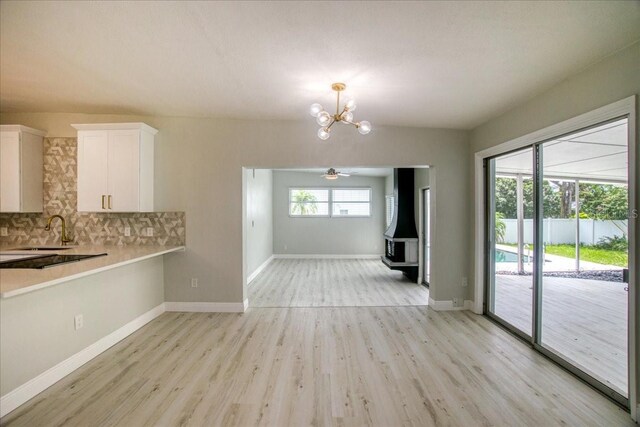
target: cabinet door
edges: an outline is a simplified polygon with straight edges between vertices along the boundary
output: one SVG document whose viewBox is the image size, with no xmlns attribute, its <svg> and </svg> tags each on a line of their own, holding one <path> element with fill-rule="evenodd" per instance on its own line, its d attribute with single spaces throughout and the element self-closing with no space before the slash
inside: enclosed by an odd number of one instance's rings
<svg viewBox="0 0 640 427">
<path fill-rule="evenodd" d="M 115 130 L 109 132 L 109 157 L 108 164 L 109 166 L 108 193 L 111 197 L 110 202 L 110 210 L 116 212 L 132 212 L 139 211 L 140 142 L 140 132 L 137 130 Z"/>
<path fill-rule="evenodd" d="M 108 131 L 83 131 L 78 133 L 78 211 L 85 212 L 99 212 L 106 211 L 103 207 L 103 195 L 106 209 L 106 197 L 108 193 L 108 169 L 107 165 L 108 159 Z"/>
<path fill-rule="evenodd" d="M 21 208 L 20 175 L 20 139 L 19 132 L 0 132 L 0 212 L 19 212 Z"/>
</svg>

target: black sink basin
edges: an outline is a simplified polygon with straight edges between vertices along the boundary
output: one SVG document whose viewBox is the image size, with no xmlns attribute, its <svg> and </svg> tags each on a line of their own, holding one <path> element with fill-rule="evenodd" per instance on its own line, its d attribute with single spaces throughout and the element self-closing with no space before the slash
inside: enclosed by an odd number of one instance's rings
<svg viewBox="0 0 640 427">
<path fill-rule="evenodd" d="M 11 260 L 0 262 L 0 269 L 42 269 L 52 267 L 58 265 L 75 262 L 95 257 L 106 256 L 107 252 L 101 254 L 79 255 L 62 255 L 56 254 L 39 256 L 16 260 Z"/>
</svg>

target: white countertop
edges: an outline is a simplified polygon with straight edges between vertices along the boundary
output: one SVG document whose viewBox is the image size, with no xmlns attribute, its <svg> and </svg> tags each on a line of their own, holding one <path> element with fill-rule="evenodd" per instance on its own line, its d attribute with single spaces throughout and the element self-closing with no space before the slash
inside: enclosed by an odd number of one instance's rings
<svg viewBox="0 0 640 427">
<path fill-rule="evenodd" d="M 27 255 L 74 254 L 96 254 L 107 253 L 107 256 L 97 257 L 43 269 L 0 269 L 0 298 L 9 298 L 61 283 L 132 263 L 173 252 L 184 251 L 185 246 L 75 246 L 70 249 L 45 251 L 19 251 L 13 250 L 9 247 L 3 247 L 0 252 L 5 255 L 16 255 L 23 254 Z"/>
</svg>

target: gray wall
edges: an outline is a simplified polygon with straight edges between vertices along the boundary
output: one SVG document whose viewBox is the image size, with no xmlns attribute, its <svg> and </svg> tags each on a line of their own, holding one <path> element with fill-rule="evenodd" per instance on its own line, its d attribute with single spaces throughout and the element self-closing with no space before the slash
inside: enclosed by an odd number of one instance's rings
<svg viewBox="0 0 640 427">
<path fill-rule="evenodd" d="M 512 108 L 502 116 L 493 119 L 475 129 L 471 134 L 472 149 L 469 158 L 469 170 L 473 169 L 473 153 L 477 152 L 563 121 L 633 95 L 640 95 L 640 41 L 608 57 L 577 74 L 561 82 L 554 87 L 516 108 Z M 636 174 L 640 173 L 640 150 L 638 146 L 640 139 L 640 126 L 636 126 L 636 158 L 635 162 Z M 635 264 L 640 267 L 640 239 L 635 240 Z M 469 178 L 470 202 L 474 198 L 473 173 Z M 636 314 L 636 332 L 640 330 L 640 309 Z M 636 183 L 635 191 L 636 201 L 640 200 L 640 186 Z M 640 123 L 640 111 L 636 102 L 636 124 Z M 636 307 L 640 308 L 640 292 L 636 292 Z M 473 245 L 469 244 L 469 259 L 473 260 Z M 640 345 L 636 350 L 636 359 L 640 365 Z M 636 272 L 636 284 L 640 284 L 640 268 Z M 470 286 L 468 297 L 472 298 L 474 286 Z M 639 388 L 637 393 L 640 397 L 640 377 L 637 382 Z M 468 241 L 473 243 L 473 235 L 470 235 Z M 638 226 L 638 217 L 632 219 Z M 468 220 L 473 221 L 474 217 L 470 215 Z"/>
<path fill-rule="evenodd" d="M 313 120 L 289 121 L 262 121 L 120 115 L 99 115 L 67 113 L 2 113 L 0 120 L 3 124 L 17 123 L 48 131 L 48 136 L 76 136 L 70 123 L 144 122 L 160 130 L 155 139 L 155 204 L 158 211 L 185 211 L 187 219 L 187 251 L 165 260 L 165 292 L 167 301 L 242 302 L 246 291 L 244 285 L 247 273 L 243 268 L 244 253 L 243 249 L 244 197 L 242 167 L 273 168 L 365 166 L 374 167 L 430 165 L 445 185 L 440 196 L 432 183 L 432 197 L 438 201 L 434 222 L 447 233 L 433 235 L 433 267 L 430 296 L 438 301 L 464 296 L 465 290 L 461 285 L 461 277 L 468 275 L 469 221 L 469 169 L 459 161 L 469 155 L 468 131 L 398 127 L 376 127 L 369 135 L 363 136 L 346 127 L 338 127 L 327 142 L 320 142 L 316 136 L 317 126 Z M 189 283 L 192 277 L 199 277 L 199 286 L 193 289 Z"/>
<path fill-rule="evenodd" d="M 18 296 L 0 300 L 0 334 L 2 341 L 0 348 L 0 396 L 5 394 L 109 334 L 141 315 L 164 302 L 163 281 L 163 257 L 160 256 Z M 84 327 L 76 331 L 73 326 L 75 314 L 84 314 Z M 168 260 L 173 255 L 166 255 Z"/>
<path fill-rule="evenodd" d="M 385 177 L 385 195 L 393 195 L 394 185 L 393 178 L 393 174 L 392 174 Z"/>
<path fill-rule="evenodd" d="M 354 175 L 350 177 L 331 181 L 323 178 L 317 173 L 281 171 L 273 171 L 273 254 L 383 254 L 384 213 L 384 177 L 366 177 Z M 368 218 L 310 218 L 290 217 L 288 210 L 288 195 L 289 187 L 370 187 L 372 191 L 372 215 Z"/>
<path fill-rule="evenodd" d="M 246 235 L 246 263 L 247 275 L 250 275 L 268 259 L 273 255 L 273 210 L 272 171 L 263 169 L 245 169 L 246 189 L 246 221 L 245 225 Z"/>
</svg>

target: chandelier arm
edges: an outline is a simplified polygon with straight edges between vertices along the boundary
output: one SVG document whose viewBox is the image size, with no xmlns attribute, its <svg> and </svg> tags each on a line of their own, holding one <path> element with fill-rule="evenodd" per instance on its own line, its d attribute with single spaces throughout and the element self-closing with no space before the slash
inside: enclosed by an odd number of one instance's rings
<svg viewBox="0 0 640 427">
<path fill-rule="evenodd" d="M 328 126 L 326 126 L 327 131 L 329 129 L 330 129 L 333 124 L 336 123 L 336 120 L 334 119 L 333 118 Z"/>
<path fill-rule="evenodd" d="M 341 114 L 339 113 L 340 97 L 340 91 L 338 91 L 337 94 L 336 110 L 336 114 Z"/>
<path fill-rule="evenodd" d="M 359 127 L 359 124 L 351 121 L 347 121 L 343 120 L 341 121 L 344 122 L 344 123 L 353 125 L 357 127 Z"/>
</svg>

